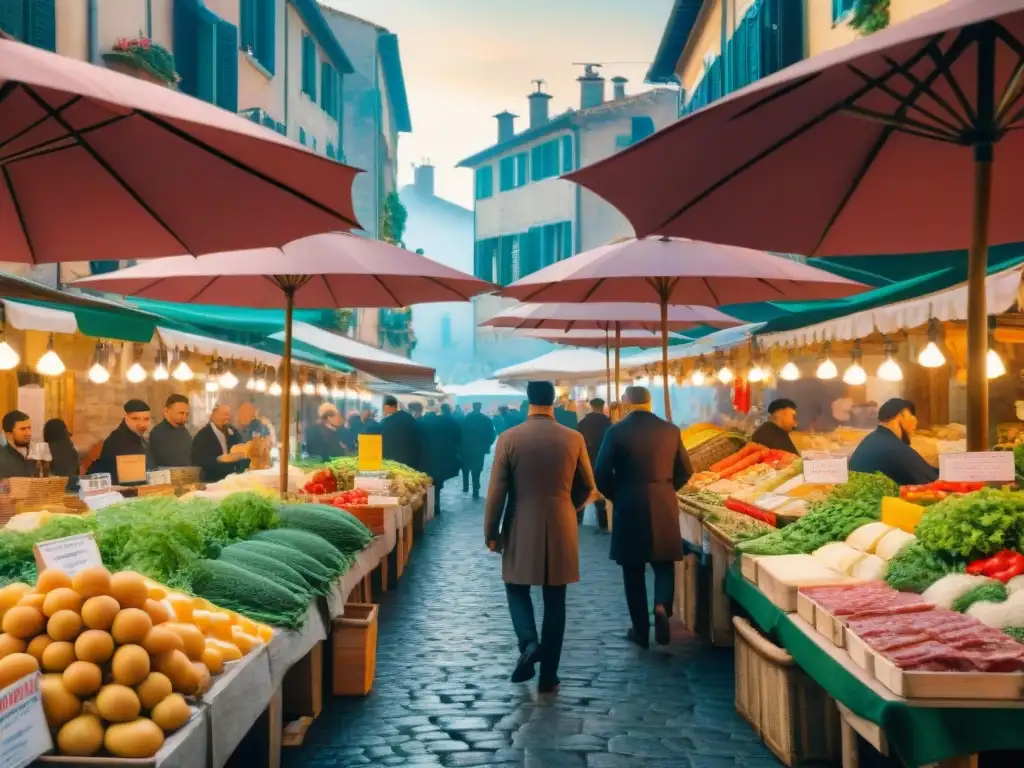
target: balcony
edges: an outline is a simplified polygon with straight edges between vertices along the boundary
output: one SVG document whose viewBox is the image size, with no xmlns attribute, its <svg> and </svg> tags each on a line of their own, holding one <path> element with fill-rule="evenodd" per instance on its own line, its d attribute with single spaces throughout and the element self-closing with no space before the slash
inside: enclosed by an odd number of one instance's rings
<svg viewBox="0 0 1024 768">
<path fill-rule="evenodd" d="M 400 309 L 380 309 L 378 317 L 378 342 L 381 349 L 409 357 L 416 345 L 416 339 L 412 327 L 412 311 L 410 307 Z"/>
</svg>

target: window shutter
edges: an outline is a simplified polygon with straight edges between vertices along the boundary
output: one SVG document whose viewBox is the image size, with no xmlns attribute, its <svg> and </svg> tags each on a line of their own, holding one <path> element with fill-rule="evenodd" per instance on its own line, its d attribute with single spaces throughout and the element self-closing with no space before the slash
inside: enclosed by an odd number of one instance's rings
<svg viewBox="0 0 1024 768">
<path fill-rule="evenodd" d="M 326 152 L 327 157 L 332 159 L 336 159 L 335 147 L 333 143 L 329 141 L 327 145 Z"/>
<path fill-rule="evenodd" d="M 520 277 L 524 277 L 536 271 L 545 265 L 541 243 L 541 227 L 531 227 L 521 240 L 520 247 Z"/>
<path fill-rule="evenodd" d="M 306 133 L 304 128 L 300 126 L 299 131 L 299 141 L 302 145 L 306 146 Z"/>
<path fill-rule="evenodd" d="M 569 221 L 562 224 L 562 244 L 561 251 L 558 257 L 560 261 L 573 255 L 572 234 L 572 225 Z"/>
<path fill-rule="evenodd" d="M 24 0 L 0 0 L 0 29 L 19 40 L 26 41 L 26 18 Z"/>
<path fill-rule="evenodd" d="M 501 159 L 499 166 L 499 191 L 508 191 L 515 188 L 515 156 L 510 156 Z"/>
<path fill-rule="evenodd" d="M 315 43 L 309 35 L 303 35 L 302 44 L 302 92 L 308 95 L 315 103 L 317 99 L 316 86 L 316 48 Z"/>
<path fill-rule="evenodd" d="M 631 143 L 637 143 L 655 133 L 655 127 L 653 119 L 649 116 L 635 116 L 631 118 Z"/>
<path fill-rule="evenodd" d="M 218 106 L 233 112 L 238 112 L 238 31 L 237 27 L 223 20 L 218 20 L 216 27 L 216 64 L 217 68 L 216 89 L 216 102 Z"/>
<path fill-rule="evenodd" d="M 573 152 L 573 136 L 563 136 L 561 140 L 561 151 L 562 153 L 561 168 L 562 173 L 567 173 L 573 171 L 575 166 L 575 158 Z"/>
<path fill-rule="evenodd" d="M 196 83 L 196 97 L 212 103 L 215 101 L 216 45 L 216 19 L 204 9 L 199 13 L 196 26 L 197 48 Z"/>
<path fill-rule="evenodd" d="M 56 31 L 55 0 L 27 0 L 29 11 L 28 18 L 30 38 L 28 42 L 37 47 L 56 52 Z"/>
<path fill-rule="evenodd" d="M 259 47 L 257 41 L 257 5 L 260 0 L 239 0 L 240 20 L 240 48 L 258 59 Z"/>
<path fill-rule="evenodd" d="M 540 181 L 543 177 L 543 163 L 542 146 L 536 146 L 531 149 L 530 155 L 531 177 L 531 181 Z"/>
<path fill-rule="evenodd" d="M 267 71 L 274 75 L 276 62 L 276 8 L 274 0 L 256 0 L 256 41 L 259 53 L 258 59 Z"/>
<path fill-rule="evenodd" d="M 197 26 L 195 0 L 176 0 L 173 5 L 173 50 L 176 68 L 181 78 L 180 90 L 193 96 L 197 95 Z M 0 0 L 5 5 L 12 0 Z"/>
<path fill-rule="evenodd" d="M 320 87 L 321 91 L 320 98 L 320 102 L 323 110 L 329 115 L 331 114 L 330 83 L 330 66 L 329 62 L 323 61 L 320 67 Z"/>
<path fill-rule="evenodd" d="M 528 154 L 524 152 L 516 155 L 515 160 L 516 167 L 515 172 L 515 187 L 521 187 L 527 184 L 528 180 Z"/>
</svg>

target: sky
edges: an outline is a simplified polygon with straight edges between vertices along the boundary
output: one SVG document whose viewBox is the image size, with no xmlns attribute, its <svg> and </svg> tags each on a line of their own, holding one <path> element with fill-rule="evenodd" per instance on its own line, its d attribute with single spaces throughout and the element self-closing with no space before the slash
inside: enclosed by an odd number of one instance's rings
<svg viewBox="0 0 1024 768">
<path fill-rule="evenodd" d="M 436 166 L 436 193 L 471 209 L 472 205 L 472 172 L 454 167 L 459 161 L 496 142 L 497 126 L 492 116 L 506 109 L 520 116 L 516 130 L 525 129 L 528 118 L 526 95 L 535 89 L 530 80 L 546 79 L 545 90 L 552 95 L 551 115 L 579 105 L 579 85 L 575 80 L 583 71 L 575 62 L 603 62 L 602 74 L 608 79 L 618 74 L 628 78 L 627 93 L 645 89 L 642 81 L 659 43 L 674 0 L 398 0 L 323 0 L 324 3 L 387 28 L 398 35 L 413 129 L 399 140 L 399 184 L 412 182 L 412 165 L 429 161 Z"/>
</svg>

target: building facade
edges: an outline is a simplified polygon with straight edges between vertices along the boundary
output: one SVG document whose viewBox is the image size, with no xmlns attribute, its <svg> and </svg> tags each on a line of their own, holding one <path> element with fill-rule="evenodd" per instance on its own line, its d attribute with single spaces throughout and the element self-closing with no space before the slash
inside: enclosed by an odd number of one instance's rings
<svg viewBox="0 0 1024 768">
<path fill-rule="evenodd" d="M 540 81 L 528 98 L 528 127 L 517 132 L 515 123 L 517 116 L 507 111 L 496 115 L 497 143 L 461 161 L 458 165 L 474 171 L 474 275 L 504 286 L 545 266 L 634 233 L 622 213 L 594 193 L 560 177 L 568 172 L 604 159 L 677 120 L 679 112 L 678 90 L 661 88 L 627 96 L 625 78 L 614 77 L 609 99 L 607 84 L 595 65 L 587 65 L 580 79 L 579 107 L 554 116 L 549 114 L 551 95 L 543 92 Z M 511 336 L 506 332 L 478 328 L 476 332 L 476 355 L 494 367 L 502 367 L 550 350 L 545 343 Z M 477 324 L 515 302 L 488 295 L 474 300 L 475 319 Z"/>
<path fill-rule="evenodd" d="M 683 89 L 682 112 L 688 113 L 795 62 L 851 42 L 859 36 L 935 8 L 948 0 L 676 0 L 647 78 L 649 83 L 676 83 Z"/>
</svg>

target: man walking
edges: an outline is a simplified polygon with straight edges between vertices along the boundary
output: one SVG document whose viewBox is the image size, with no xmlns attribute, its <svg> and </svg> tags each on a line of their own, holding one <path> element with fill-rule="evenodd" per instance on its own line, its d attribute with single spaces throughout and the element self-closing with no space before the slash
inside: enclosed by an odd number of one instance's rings
<svg viewBox="0 0 1024 768">
<path fill-rule="evenodd" d="M 566 586 L 579 580 L 578 531 L 574 513 L 587 502 L 594 489 L 593 477 L 582 435 L 554 422 L 555 389 L 551 382 L 530 382 L 527 389 L 529 408 L 526 422 L 503 433 L 498 439 L 485 507 L 484 535 L 489 550 L 502 553 L 502 570 L 512 622 L 518 639 L 520 656 L 511 678 L 513 682 L 525 682 L 534 676 L 536 663 L 540 663 L 539 693 L 555 693 L 559 687 L 558 671 L 566 620 L 565 608 Z M 544 611 L 542 630 L 538 638 L 531 595 L 531 586 L 543 587 Z"/>
<path fill-rule="evenodd" d="M 682 443 L 679 428 L 652 413 L 650 392 L 645 387 L 633 386 L 626 389 L 625 397 L 630 413 L 608 429 L 599 452 L 595 472 L 598 489 L 613 504 L 613 521 L 611 537 L 611 556 L 622 568 L 626 600 L 632 624 L 626 638 L 643 648 L 649 647 L 650 620 L 645 579 L 646 564 L 650 563 L 654 574 L 655 640 L 662 645 L 669 644 L 674 585 L 674 562 L 682 559 L 682 543 L 679 526 L 676 491 L 684 485 L 692 474 L 692 466 Z"/>
<path fill-rule="evenodd" d="M 589 404 L 591 409 L 578 424 L 577 430 L 583 435 L 592 467 L 596 462 L 600 448 L 605 435 L 612 422 L 604 412 L 605 401 L 600 398 L 593 398 Z M 595 509 L 597 514 L 599 529 L 607 530 L 608 525 L 606 501 L 602 498 L 595 501 Z M 582 509 L 578 515 L 578 522 L 582 522 L 583 516 Z"/>
<path fill-rule="evenodd" d="M 410 408 L 421 430 L 423 450 L 423 469 L 432 479 L 434 488 L 435 514 L 439 514 L 441 510 L 441 490 L 447 480 L 458 476 L 461 468 L 461 430 L 458 423 L 451 415 L 451 407 L 446 402 L 440 406 L 440 414 L 430 413 L 423 415 L 422 405 L 418 403 L 411 403 Z"/>
<path fill-rule="evenodd" d="M 382 435 L 382 458 L 398 462 L 417 470 L 422 470 L 422 431 L 410 411 L 400 411 L 397 398 L 388 394 L 383 400 L 382 410 L 384 417 L 378 425 L 370 426 L 371 419 L 365 422 L 367 426 L 365 434 L 378 433 Z"/>
<path fill-rule="evenodd" d="M 495 440 L 495 431 L 492 421 L 482 413 L 482 403 L 474 402 L 470 413 L 466 414 L 461 423 L 462 440 L 461 449 L 463 494 L 470 491 L 470 478 L 472 482 L 472 499 L 479 499 L 480 479 L 485 455 L 489 453 Z"/>
</svg>

